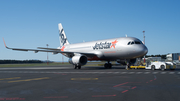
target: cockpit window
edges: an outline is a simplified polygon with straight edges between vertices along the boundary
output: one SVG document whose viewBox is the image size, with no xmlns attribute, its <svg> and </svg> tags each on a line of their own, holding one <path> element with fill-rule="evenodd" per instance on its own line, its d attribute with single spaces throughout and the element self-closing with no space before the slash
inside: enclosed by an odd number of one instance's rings
<svg viewBox="0 0 180 101">
<path fill-rule="evenodd" d="M 141 44 L 141 42 L 137 41 L 135 41 L 135 44 Z"/>
<path fill-rule="evenodd" d="M 132 41 L 131 44 L 132 46 L 134 43 L 134 41 Z"/>
<path fill-rule="evenodd" d="M 130 43 L 129 41 L 127 45 L 139 44 L 143 44 L 142 43 L 141 41 L 130 41 Z"/>
</svg>

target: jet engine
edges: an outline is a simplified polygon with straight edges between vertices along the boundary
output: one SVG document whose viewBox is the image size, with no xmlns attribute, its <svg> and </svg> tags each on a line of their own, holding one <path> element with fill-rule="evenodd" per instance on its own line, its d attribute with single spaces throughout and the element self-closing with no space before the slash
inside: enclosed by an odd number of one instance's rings
<svg viewBox="0 0 180 101">
<path fill-rule="evenodd" d="M 73 56 L 73 57 L 69 59 L 69 63 L 75 65 L 81 66 L 86 64 L 87 62 L 87 57 L 82 55 L 77 55 Z"/>
</svg>

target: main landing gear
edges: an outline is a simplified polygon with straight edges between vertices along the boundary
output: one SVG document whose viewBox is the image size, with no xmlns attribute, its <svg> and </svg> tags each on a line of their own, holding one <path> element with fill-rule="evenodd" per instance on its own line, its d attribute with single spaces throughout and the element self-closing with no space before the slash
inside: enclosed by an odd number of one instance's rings
<svg viewBox="0 0 180 101">
<path fill-rule="evenodd" d="M 126 68 L 127 71 L 128 69 L 129 71 L 130 67 L 127 63 Z"/>
<path fill-rule="evenodd" d="M 130 64 L 127 60 L 126 69 L 127 70 L 131 69 L 130 68 Z"/>
<path fill-rule="evenodd" d="M 74 69 L 81 69 L 81 66 L 75 65 L 73 65 Z"/>
<path fill-rule="evenodd" d="M 107 70 L 108 68 L 111 69 L 112 68 L 112 64 L 108 61 L 108 63 L 105 63 L 104 66 Z"/>
</svg>

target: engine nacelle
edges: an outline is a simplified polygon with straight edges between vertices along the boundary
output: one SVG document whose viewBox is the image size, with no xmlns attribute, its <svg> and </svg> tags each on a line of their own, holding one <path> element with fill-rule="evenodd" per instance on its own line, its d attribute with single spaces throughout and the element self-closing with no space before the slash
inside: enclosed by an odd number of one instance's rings
<svg viewBox="0 0 180 101">
<path fill-rule="evenodd" d="M 86 64 L 87 62 L 87 57 L 82 55 L 77 55 L 73 56 L 73 57 L 69 59 L 69 63 L 75 65 L 81 66 Z"/>
</svg>

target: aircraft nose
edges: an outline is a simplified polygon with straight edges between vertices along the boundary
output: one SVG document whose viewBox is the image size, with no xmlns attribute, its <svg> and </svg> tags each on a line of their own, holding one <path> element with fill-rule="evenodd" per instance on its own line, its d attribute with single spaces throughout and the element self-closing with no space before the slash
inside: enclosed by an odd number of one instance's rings
<svg viewBox="0 0 180 101">
<path fill-rule="evenodd" d="M 138 51 L 139 55 L 143 56 L 147 54 L 148 52 L 148 50 L 146 46 L 144 45 L 139 47 L 137 53 Z"/>
<path fill-rule="evenodd" d="M 144 49 L 144 55 L 148 53 L 148 50 L 146 46 L 145 45 L 143 51 Z"/>
</svg>

